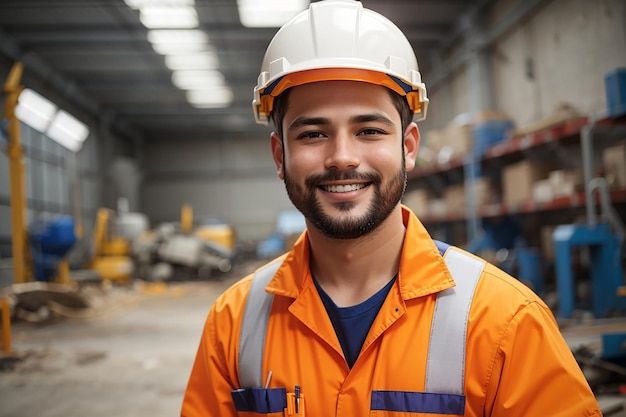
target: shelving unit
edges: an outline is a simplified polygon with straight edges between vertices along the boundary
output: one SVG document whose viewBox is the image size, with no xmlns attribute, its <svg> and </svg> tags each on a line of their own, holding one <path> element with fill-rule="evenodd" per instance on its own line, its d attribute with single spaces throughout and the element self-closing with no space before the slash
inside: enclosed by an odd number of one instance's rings
<svg viewBox="0 0 626 417">
<path fill-rule="evenodd" d="M 486 150 L 482 156 L 471 162 L 471 156 L 455 156 L 445 163 L 437 163 L 426 166 L 419 166 L 409 173 L 409 189 L 423 183 L 444 183 L 432 177 L 458 177 L 463 176 L 464 169 L 468 163 L 478 163 L 482 168 L 490 165 L 499 165 L 495 169 L 500 169 L 505 165 L 525 158 L 529 152 L 540 152 L 543 147 L 580 147 L 580 137 L 582 128 L 590 123 L 589 117 L 579 117 L 526 135 L 514 137 L 510 140 L 496 145 Z M 499 203 L 480 206 L 476 208 L 476 216 L 480 218 L 487 218 L 508 215 L 528 214 L 571 209 L 582 209 L 586 206 L 585 192 L 580 191 L 569 196 L 560 196 L 548 202 L 527 201 L 517 205 L 510 205 Z M 444 223 L 467 221 L 472 215 L 465 207 L 459 207 L 443 213 L 430 213 L 419 217 L 424 224 L 435 226 Z M 621 204 L 626 203 L 626 188 L 610 190 L 611 201 L 615 204 Z M 595 122 L 601 126 L 626 126 L 626 119 L 613 120 L 608 118 Z M 596 194 L 594 202 L 599 203 L 599 198 Z"/>
<path fill-rule="evenodd" d="M 568 197 L 558 197 L 549 202 L 537 203 L 539 202 L 529 201 L 520 205 L 512 206 L 508 206 L 505 204 L 495 204 L 482 206 L 478 208 L 478 217 L 483 218 L 487 218 L 508 215 L 523 214 L 570 209 L 585 208 L 585 192 L 580 192 Z M 468 218 L 467 210 L 463 209 L 459 209 L 440 215 L 434 214 L 426 216 L 420 216 L 420 220 L 424 223 L 438 223 L 464 221 Z M 626 188 L 611 191 L 611 201 L 615 204 L 619 204 L 626 203 Z M 599 205 L 599 197 L 595 195 L 596 201 Z"/>
</svg>

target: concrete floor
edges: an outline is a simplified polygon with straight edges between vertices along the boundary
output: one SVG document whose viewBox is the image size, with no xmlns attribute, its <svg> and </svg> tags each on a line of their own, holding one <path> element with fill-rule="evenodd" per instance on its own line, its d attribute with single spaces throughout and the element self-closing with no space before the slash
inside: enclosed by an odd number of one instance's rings
<svg viewBox="0 0 626 417">
<path fill-rule="evenodd" d="M 109 289 L 103 303 L 91 317 L 56 320 L 45 324 L 33 324 L 19 320 L 12 325 L 12 351 L 21 359 L 13 364 L 12 369 L 0 371 L 0 417 L 146 417 L 170 417 L 179 415 L 182 398 L 207 312 L 217 295 L 243 275 L 243 271 L 233 271 L 232 275 L 219 281 L 176 283 Z"/>
<path fill-rule="evenodd" d="M 21 321 L 14 322 L 12 328 L 13 351 L 18 361 L 0 361 L 4 366 L 11 365 L 10 369 L 0 369 L 0 417 L 167 417 L 179 415 L 182 398 L 207 312 L 216 297 L 238 279 L 257 267 L 261 262 L 253 262 L 236 268 L 228 275 L 214 281 L 169 283 L 165 285 L 146 285 L 136 284 L 130 287 L 114 287 L 105 291 L 89 315 L 78 318 L 65 318 L 38 324 Z M 603 396 L 599 400 L 608 417 L 626 417 L 626 396 Z"/>
</svg>

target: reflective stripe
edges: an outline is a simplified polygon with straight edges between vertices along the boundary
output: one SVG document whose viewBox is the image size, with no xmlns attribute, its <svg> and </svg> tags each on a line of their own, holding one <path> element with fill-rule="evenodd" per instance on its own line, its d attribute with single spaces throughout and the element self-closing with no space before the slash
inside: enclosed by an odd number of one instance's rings
<svg viewBox="0 0 626 417">
<path fill-rule="evenodd" d="M 456 286 L 443 291 L 438 294 L 432 323 L 426 372 L 425 392 L 463 394 L 464 390 L 464 381 L 466 338 L 468 319 L 472 301 L 476 286 L 484 268 L 485 262 L 472 257 L 465 253 L 458 250 L 447 250 L 444 259 Z"/>
<path fill-rule="evenodd" d="M 432 324 L 428 355 L 426 382 L 425 389 L 426 393 L 455 394 L 463 398 L 466 338 L 468 316 L 476 286 L 484 268 L 485 262 L 474 258 L 461 251 L 452 248 L 446 252 L 444 259 L 451 274 L 456 283 L 455 287 L 445 290 L 438 294 Z M 239 368 L 241 386 L 247 388 L 263 386 L 262 368 L 266 329 L 273 299 L 273 295 L 265 292 L 265 288 L 281 265 L 281 259 L 256 272 L 246 302 L 240 337 Z M 395 398 L 394 394 L 376 394 L 377 398 L 388 399 Z M 439 403 L 443 400 L 444 405 L 449 401 L 437 395 Z M 374 406 L 374 393 L 387 391 L 372 391 L 372 406 Z M 431 400 L 435 397 L 423 397 Z"/>
<path fill-rule="evenodd" d="M 460 395 L 436 393 L 432 393 L 378 390 L 373 390 L 371 397 L 371 410 L 402 412 L 403 413 L 416 413 L 446 415 L 463 415 L 465 407 L 465 397 Z"/>
<path fill-rule="evenodd" d="M 282 263 L 281 259 L 258 271 L 253 278 L 247 298 L 243 319 L 240 331 L 239 368 L 241 388 L 262 387 L 262 361 L 265 342 L 265 336 L 274 294 L 265 293 L 266 287 Z"/>
</svg>

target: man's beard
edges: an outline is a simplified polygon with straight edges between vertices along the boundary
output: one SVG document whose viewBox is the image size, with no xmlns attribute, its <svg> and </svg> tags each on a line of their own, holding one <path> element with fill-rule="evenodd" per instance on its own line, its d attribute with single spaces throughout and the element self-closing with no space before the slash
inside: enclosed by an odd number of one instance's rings
<svg viewBox="0 0 626 417">
<path fill-rule="evenodd" d="M 381 176 L 377 173 L 359 173 L 353 170 L 340 173 L 329 171 L 321 175 L 314 175 L 306 178 L 304 188 L 292 182 L 286 169 L 284 173 L 286 190 L 291 201 L 309 222 L 329 238 L 340 239 L 354 239 L 365 235 L 380 225 L 390 214 L 400 201 L 405 191 L 407 178 L 405 166 L 403 157 L 401 168 L 383 189 Z M 348 216 L 337 219 L 325 213 L 317 197 L 316 193 L 319 184 L 334 181 L 344 181 L 346 180 L 366 181 L 374 190 L 374 196 L 366 213 L 361 216 Z M 357 205 L 355 201 L 334 203 L 334 207 L 340 211 L 347 212 Z"/>
</svg>

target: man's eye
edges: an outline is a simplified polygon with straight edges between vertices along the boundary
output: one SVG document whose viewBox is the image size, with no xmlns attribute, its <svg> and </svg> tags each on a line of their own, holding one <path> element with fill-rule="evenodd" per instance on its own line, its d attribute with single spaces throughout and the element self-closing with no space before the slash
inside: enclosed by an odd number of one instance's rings
<svg viewBox="0 0 626 417">
<path fill-rule="evenodd" d="M 319 138 L 324 137 L 324 134 L 321 132 L 315 131 L 311 131 L 313 132 L 305 132 L 299 135 L 298 138 L 299 139 L 315 139 Z"/>
<path fill-rule="evenodd" d="M 381 130 L 377 129 L 369 128 L 371 129 L 364 129 L 358 133 L 360 134 L 358 135 L 381 135 L 385 134 L 385 132 Z"/>
</svg>

